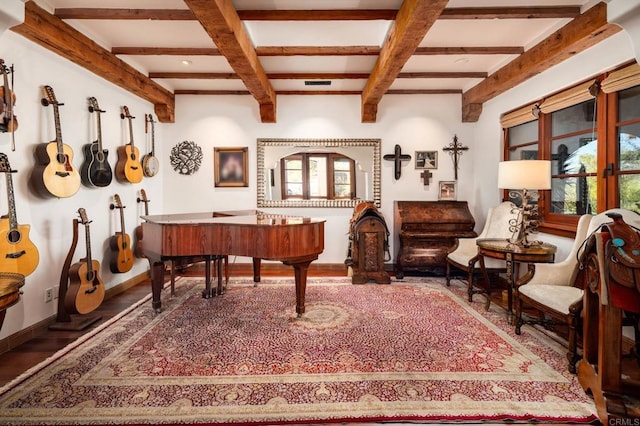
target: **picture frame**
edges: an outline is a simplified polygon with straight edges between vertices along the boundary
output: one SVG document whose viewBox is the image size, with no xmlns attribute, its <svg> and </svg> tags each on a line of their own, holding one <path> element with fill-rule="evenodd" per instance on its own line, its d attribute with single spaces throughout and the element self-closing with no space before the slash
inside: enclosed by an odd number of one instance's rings
<svg viewBox="0 0 640 426">
<path fill-rule="evenodd" d="M 214 147 L 214 179 L 215 187 L 248 187 L 248 147 Z"/>
<path fill-rule="evenodd" d="M 438 165 L 438 151 L 415 151 L 415 169 L 437 169 Z"/>
<path fill-rule="evenodd" d="M 457 200 L 457 181 L 440 181 L 439 184 L 438 201 L 453 201 Z"/>
</svg>

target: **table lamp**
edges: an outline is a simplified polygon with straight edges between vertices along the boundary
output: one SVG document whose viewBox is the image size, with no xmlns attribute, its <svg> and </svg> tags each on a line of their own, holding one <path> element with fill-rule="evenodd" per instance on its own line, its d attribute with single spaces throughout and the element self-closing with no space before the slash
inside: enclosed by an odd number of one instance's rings
<svg viewBox="0 0 640 426">
<path fill-rule="evenodd" d="M 519 214 L 516 220 L 511 220 L 509 224 L 514 236 L 509 242 L 525 247 L 529 247 L 533 245 L 538 245 L 542 242 L 528 240 L 528 234 L 537 232 L 538 220 L 538 205 L 531 203 L 533 197 L 529 190 L 546 190 L 551 189 L 551 162 L 547 160 L 516 160 L 499 162 L 498 175 L 498 188 L 509 190 L 509 197 L 512 198 L 520 196 L 522 201 L 518 209 Z"/>
</svg>

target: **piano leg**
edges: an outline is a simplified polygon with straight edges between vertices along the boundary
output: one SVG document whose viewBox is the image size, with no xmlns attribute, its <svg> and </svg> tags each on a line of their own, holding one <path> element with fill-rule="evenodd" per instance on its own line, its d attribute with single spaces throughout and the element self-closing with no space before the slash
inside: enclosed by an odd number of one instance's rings
<svg viewBox="0 0 640 426">
<path fill-rule="evenodd" d="M 296 296 L 296 309 L 297 317 L 301 317 L 305 312 L 305 301 L 306 285 L 309 266 L 313 260 L 317 259 L 317 257 L 312 259 L 300 261 L 283 261 L 283 264 L 292 266 L 294 269 Z"/>
<path fill-rule="evenodd" d="M 150 264 L 151 274 L 152 298 L 152 307 L 156 313 L 161 313 L 161 293 L 163 285 L 164 277 L 165 265 L 163 261 L 159 260 L 153 260 L 147 256 L 149 260 Z"/>
<path fill-rule="evenodd" d="M 261 279 L 260 271 L 261 267 L 261 259 L 259 258 L 253 258 L 253 272 L 254 278 L 253 276 L 254 283 L 254 287 L 258 285 L 256 284 L 259 283 Z"/>
</svg>

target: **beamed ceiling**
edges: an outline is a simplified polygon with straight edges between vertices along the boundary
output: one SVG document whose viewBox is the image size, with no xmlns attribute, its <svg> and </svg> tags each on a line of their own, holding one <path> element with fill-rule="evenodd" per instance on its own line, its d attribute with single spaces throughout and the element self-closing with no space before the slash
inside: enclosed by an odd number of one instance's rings
<svg viewBox="0 0 640 426">
<path fill-rule="evenodd" d="M 619 27 L 607 22 L 606 5 L 588 0 L 135 0 L 30 0 L 25 3 L 25 21 L 11 29 L 153 104 L 160 122 L 174 122 L 176 95 L 251 95 L 258 104 L 262 123 L 277 122 L 277 97 L 291 95 L 308 95 L 311 103 L 314 95 L 357 95 L 361 97 L 361 122 L 376 122 L 378 105 L 385 96 L 396 94 L 450 94 L 462 98 L 462 122 L 474 122 L 480 117 L 483 103 L 552 66 L 600 42 L 618 31 Z"/>
</svg>

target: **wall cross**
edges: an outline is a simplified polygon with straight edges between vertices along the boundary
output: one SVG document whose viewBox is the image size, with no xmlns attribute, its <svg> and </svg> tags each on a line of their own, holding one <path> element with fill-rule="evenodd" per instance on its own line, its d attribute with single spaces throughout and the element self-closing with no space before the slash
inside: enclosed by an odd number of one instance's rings
<svg viewBox="0 0 640 426">
<path fill-rule="evenodd" d="M 425 186 L 428 186 L 430 182 L 430 180 L 433 176 L 433 174 L 428 170 L 426 170 L 422 172 L 420 176 L 422 178 L 424 187 Z"/>
<path fill-rule="evenodd" d="M 394 154 L 387 154 L 382 157 L 386 160 L 394 161 L 394 176 L 397 181 L 401 176 L 401 162 L 411 160 L 411 156 L 407 154 L 401 154 L 401 148 L 397 143 L 395 146 Z"/>
<path fill-rule="evenodd" d="M 470 148 L 462 145 L 458 141 L 457 135 L 454 135 L 453 141 L 447 146 L 443 148 L 443 151 L 448 152 L 451 157 L 453 161 L 454 167 L 455 180 L 459 179 L 458 178 L 458 172 L 459 158 L 465 150 L 466 151 Z"/>
</svg>

